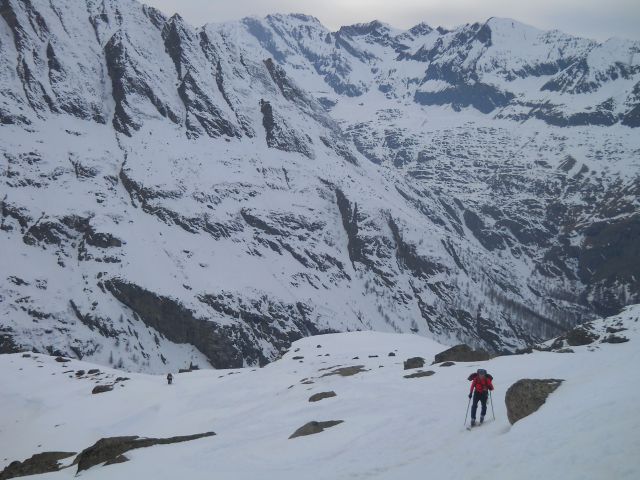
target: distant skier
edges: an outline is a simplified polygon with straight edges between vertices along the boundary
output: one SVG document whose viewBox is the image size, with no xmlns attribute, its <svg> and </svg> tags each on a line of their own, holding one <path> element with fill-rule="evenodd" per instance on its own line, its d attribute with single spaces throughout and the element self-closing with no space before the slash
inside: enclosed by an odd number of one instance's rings
<svg viewBox="0 0 640 480">
<path fill-rule="evenodd" d="M 169 385 L 171 385 L 173 380 L 173 377 L 171 373 L 168 373 L 167 377 L 167 381 Z"/>
<path fill-rule="evenodd" d="M 484 423 L 484 418 L 486 413 L 489 391 L 495 390 L 492 384 L 493 377 L 487 373 L 486 369 L 478 369 L 476 373 L 471 374 L 468 378 L 468 380 L 472 381 L 469 395 L 469 399 L 473 398 L 473 403 L 471 411 L 471 426 L 473 427 L 476 423 L 476 415 L 478 402 L 481 402 L 481 409 L 480 424 Z"/>
</svg>

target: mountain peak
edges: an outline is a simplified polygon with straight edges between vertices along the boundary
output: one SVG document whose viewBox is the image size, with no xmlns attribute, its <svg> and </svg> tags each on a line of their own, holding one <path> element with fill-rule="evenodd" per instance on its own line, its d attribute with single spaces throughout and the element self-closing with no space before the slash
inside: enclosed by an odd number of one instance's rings
<svg viewBox="0 0 640 480">
<path fill-rule="evenodd" d="M 380 36 L 401 33 L 401 30 L 396 29 L 388 24 L 382 22 L 378 20 L 374 20 L 366 23 L 358 23 L 341 27 L 337 32 L 351 36 L 362 36 L 369 35 Z"/>
<path fill-rule="evenodd" d="M 293 20 L 297 23 L 304 23 L 318 25 L 324 27 L 318 18 L 314 16 L 301 13 L 275 13 L 273 14 L 269 14 L 264 18 L 271 19 L 277 19 L 278 21 L 285 22 Z"/>
<path fill-rule="evenodd" d="M 429 25 L 425 22 L 420 22 L 420 23 L 412 27 L 408 30 L 408 32 L 415 36 L 419 36 L 426 35 L 434 31 L 434 29 Z"/>
</svg>

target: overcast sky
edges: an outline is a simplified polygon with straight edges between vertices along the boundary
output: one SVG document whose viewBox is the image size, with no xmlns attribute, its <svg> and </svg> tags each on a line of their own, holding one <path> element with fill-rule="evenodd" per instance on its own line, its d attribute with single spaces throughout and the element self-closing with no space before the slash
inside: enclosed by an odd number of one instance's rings
<svg viewBox="0 0 640 480">
<path fill-rule="evenodd" d="M 327 27 L 334 30 L 343 25 L 365 22 L 376 19 L 400 28 L 408 28 L 423 21 L 432 26 L 450 27 L 462 24 L 483 21 L 492 16 L 512 18 L 543 29 L 558 29 L 568 33 L 603 40 L 615 36 L 640 40 L 640 0 L 540 0 L 530 1 L 506 0 L 141 0 L 156 7 L 168 14 L 179 13 L 195 27 L 207 23 L 238 19 L 250 15 L 264 16 L 269 13 L 303 13 L 315 16 Z"/>
</svg>

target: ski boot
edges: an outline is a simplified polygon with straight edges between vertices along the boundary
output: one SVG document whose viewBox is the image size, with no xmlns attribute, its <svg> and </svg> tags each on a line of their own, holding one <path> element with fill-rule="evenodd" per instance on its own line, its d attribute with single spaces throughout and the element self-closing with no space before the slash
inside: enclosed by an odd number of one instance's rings
<svg viewBox="0 0 640 480">
<path fill-rule="evenodd" d="M 477 419 L 473 418 L 471 420 L 470 426 L 471 424 L 471 427 L 475 426 L 476 422 L 476 420 Z"/>
<path fill-rule="evenodd" d="M 480 418 L 480 422 L 478 423 L 483 424 L 484 420 L 484 416 L 481 416 Z"/>
</svg>

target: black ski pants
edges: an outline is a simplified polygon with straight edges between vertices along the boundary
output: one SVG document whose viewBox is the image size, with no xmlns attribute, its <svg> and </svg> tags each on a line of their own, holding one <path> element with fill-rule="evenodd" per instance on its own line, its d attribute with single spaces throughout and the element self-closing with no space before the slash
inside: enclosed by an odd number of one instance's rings
<svg viewBox="0 0 640 480">
<path fill-rule="evenodd" d="M 473 398 L 473 402 L 471 412 L 471 418 L 475 420 L 476 419 L 476 415 L 478 404 L 478 402 L 481 402 L 481 416 L 484 417 L 487 409 L 488 391 L 483 392 L 479 392 L 476 390 L 474 390 Z"/>
</svg>

